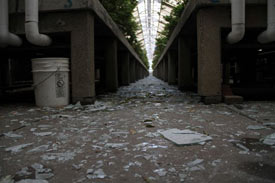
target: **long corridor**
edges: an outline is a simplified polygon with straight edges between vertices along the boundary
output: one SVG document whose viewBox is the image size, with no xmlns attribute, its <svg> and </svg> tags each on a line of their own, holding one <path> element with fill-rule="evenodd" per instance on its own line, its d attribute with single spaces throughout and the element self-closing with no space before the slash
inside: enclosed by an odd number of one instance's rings
<svg viewBox="0 0 275 183">
<path fill-rule="evenodd" d="M 117 183 L 125 182 L 130 183 L 138 182 L 153 183 L 169 182 L 204 183 L 226 183 L 239 182 L 270 183 L 275 181 L 274 166 L 275 158 L 274 143 L 275 121 L 275 102 L 246 102 L 240 105 L 227 105 L 223 104 L 207 105 L 200 103 L 200 97 L 193 93 L 184 93 L 154 77 L 150 76 L 129 86 L 121 87 L 117 93 L 99 96 L 95 104 L 83 106 L 79 103 L 62 108 L 40 108 L 29 105 L 0 105 L 0 155 L 1 159 L 0 168 L 0 177 L 4 177 L 8 180 L 13 179 L 22 183 L 26 179 L 37 179 L 37 183 L 53 182 L 98 183 L 112 182 Z M 160 134 L 169 129 L 189 130 L 210 137 L 207 141 L 185 145 L 177 145 Z M 265 138 L 272 133 L 274 138 Z"/>
</svg>

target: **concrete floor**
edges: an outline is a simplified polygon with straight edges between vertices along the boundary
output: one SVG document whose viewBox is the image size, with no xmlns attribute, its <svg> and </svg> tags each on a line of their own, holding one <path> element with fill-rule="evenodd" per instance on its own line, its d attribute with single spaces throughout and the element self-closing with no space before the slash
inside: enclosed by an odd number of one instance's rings
<svg viewBox="0 0 275 183">
<path fill-rule="evenodd" d="M 111 182 L 118 183 L 124 182 L 167 183 L 171 182 L 202 183 L 229 183 L 236 182 L 240 183 L 255 182 L 268 183 L 275 182 L 275 146 L 264 145 L 260 139 L 275 132 L 275 102 L 246 102 L 242 105 L 230 106 L 224 104 L 212 105 L 205 105 L 199 102 L 199 97 L 192 93 L 181 93 L 175 88 L 151 76 L 127 87 L 123 87 L 115 94 L 99 96 L 95 105 L 83 106 L 77 104 L 58 109 L 50 108 L 38 108 L 32 105 L 0 105 L 0 139 L 0 178 L 10 175 L 17 181 L 25 179 L 44 179 L 52 183 L 70 182 L 99 183 Z M 213 140 L 201 145 L 177 146 L 172 142 L 163 138 L 158 132 L 171 128 L 188 129 L 211 136 Z M 19 145 L 26 144 L 24 148 L 9 148 Z M 146 126 L 145 121 L 153 122 L 151 127 Z M 247 129 L 248 125 L 263 125 L 261 126 L 251 126 Z"/>
</svg>

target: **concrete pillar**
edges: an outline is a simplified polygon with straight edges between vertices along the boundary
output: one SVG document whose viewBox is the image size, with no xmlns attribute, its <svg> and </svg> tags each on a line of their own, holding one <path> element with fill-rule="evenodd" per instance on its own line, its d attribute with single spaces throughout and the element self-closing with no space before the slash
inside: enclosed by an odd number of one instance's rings
<svg viewBox="0 0 275 183">
<path fill-rule="evenodd" d="M 135 76 L 135 60 L 133 59 L 131 60 L 130 61 L 130 82 L 133 83 L 136 81 Z"/>
<path fill-rule="evenodd" d="M 157 78 L 160 79 L 160 65 L 158 65 L 157 68 Z"/>
<path fill-rule="evenodd" d="M 169 51 L 168 54 L 168 83 L 169 85 L 173 85 L 176 84 L 176 71 L 177 73 L 176 66 L 177 56 L 175 51 Z"/>
<path fill-rule="evenodd" d="M 118 75 L 117 56 L 117 41 L 115 38 L 113 39 L 110 38 L 105 44 L 105 50 L 104 54 L 105 60 L 105 87 L 106 91 L 111 92 L 115 92 L 118 88 Z"/>
<path fill-rule="evenodd" d="M 162 65 L 161 61 L 158 65 L 159 71 L 158 70 L 159 74 L 159 79 L 162 79 Z"/>
<path fill-rule="evenodd" d="M 138 61 L 136 59 L 135 64 L 135 81 L 138 81 L 139 80 L 138 75 L 138 70 L 139 64 L 138 66 Z"/>
<path fill-rule="evenodd" d="M 220 24 L 216 21 L 217 15 L 216 13 L 210 13 L 206 10 L 200 10 L 197 15 L 197 25 L 198 29 L 197 34 L 198 56 L 198 94 L 202 96 L 203 101 L 208 104 L 209 103 L 217 103 L 221 102 L 221 85 L 222 81 L 221 68 L 221 47 Z"/>
<path fill-rule="evenodd" d="M 160 77 L 161 81 L 163 78 L 163 69 L 162 65 L 163 66 L 161 61 L 159 65 L 160 67 L 159 71 Z"/>
<path fill-rule="evenodd" d="M 180 90 L 187 89 L 191 89 L 193 86 L 192 70 L 191 59 L 191 53 L 190 49 L 186 44 L 186 43 L 183 38 L 184 37 L 179 37 L 178 44 L 178 87 Z"/>
<path fill-rule="evenodd" d="M 122 52 L 124 53 L 120 53 L 121 70 L 121 72 L 119 73 L 121 80 L 121 85 L 126 86 L 124 85 L 129 85 L 130 83 L 130 56 L 128 52 Z"/>
<path fill-rule="evenodd" d="M 142 79 L 142 66 L 140 64 L 138 74 L 139 75 L 139 79 Z"/>
<path fill-rule="evenodd" d="M 164 60 L 162 60 L 161 63 L 161 80 L 163 80 L 164 82 L 165 76 L 165 71 Z"/>
<path fill-rule="evenodd" d="M 137 60 L 136 65 L 136 81 L 140 80 L 139 79 L 139 65 Z"/>
<path fill-rule="evenodd" d="M 169 73 L 168 66 L 168 60 L 166 56 L 164 59 L 164 68 L 165 66 L 164 72 L 165 70 L 164 75 L 164 81 L 167 82 L 168 82 L 168 71 Z"/>
<path fill-rule="evenodd" d="M 71 33 L 71 63 L 72 95 L 72 102 L 75 103 L 79 101 L 83 104 L 89 104 L 94 103 L 95 99 L 95 84 L 94 51 L 94 17 L 91 13 L 87 13 L 85 19 L 86 20 L 81 20 L 82 23 L 74 29 Z"/>
<path fill-rule="evenodd" d="M 160 74 L 159 79 L 163 80 L 163 73 L 162 60 L 159 64 L 159 76 Z"/>
</svg>

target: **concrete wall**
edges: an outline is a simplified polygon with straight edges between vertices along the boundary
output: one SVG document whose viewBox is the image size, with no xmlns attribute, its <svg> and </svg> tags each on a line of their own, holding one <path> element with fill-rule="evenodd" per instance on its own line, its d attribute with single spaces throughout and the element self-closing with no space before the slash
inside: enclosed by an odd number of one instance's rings
<svg viewBox="0 0 275 183">
<path fill-rule="evenodd" d="M 202 96 L 204 101 L 207 103 L 217 103 L 221 102 L 222 96 L 221 92 L 222 76 L 222 72 L 221 57 L 222 53 L 221 42 L 222 44 L 221 35 L 221 28 L 230 28 L 231 26 L 230 12 L 231 12 L 229 7 L 214 7 L 210 8 L 200 9 L 197 14 L 197 34 L 198 56 L 198 94 Z M 266 9 L 264 6 L 260 7 L 252 6 L 246 6 L 246 28 L 254 28 L 256 27 L 260 28 L 266 26 Z M 255 36 L 255 41 L 257 38 Z"/>
</svg>

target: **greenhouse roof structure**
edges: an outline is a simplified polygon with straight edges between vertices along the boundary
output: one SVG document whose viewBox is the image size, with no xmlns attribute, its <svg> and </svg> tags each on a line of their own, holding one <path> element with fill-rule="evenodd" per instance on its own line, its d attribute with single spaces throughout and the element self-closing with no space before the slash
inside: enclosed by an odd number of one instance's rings
<svg viewBox="0 0 275 183">
<path fill-rule="evenodd" d="M 163 29 L 166 22 L 163 17 L 171 14 L 172 8 L 176 5 L 177 1 L 178 0 L 139 0 L 138 5 L 134 13 L 134 15 L 142 28 L 142 31 L 138 32 L 137 31 L 137 36 L 138 40 L 146 50 L 147 52 L 147 56 L 150 63 L 150 65 L 153 59 L 153 54 L 155 49 L 156 39 L 158 35 Z"/>
</svg>

